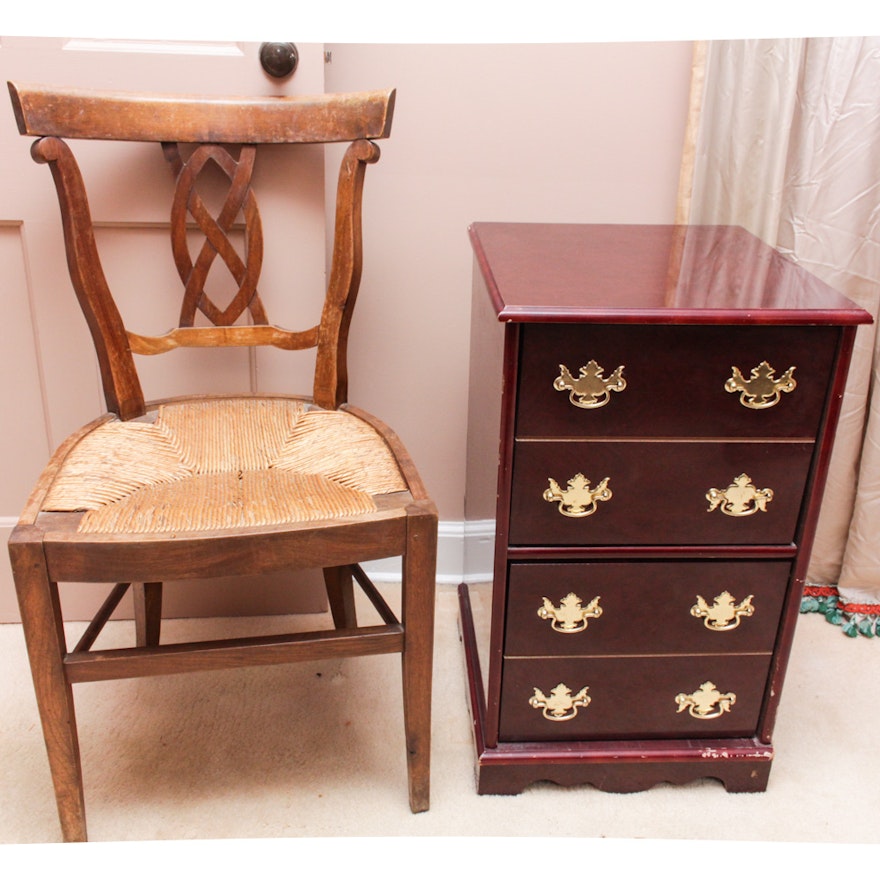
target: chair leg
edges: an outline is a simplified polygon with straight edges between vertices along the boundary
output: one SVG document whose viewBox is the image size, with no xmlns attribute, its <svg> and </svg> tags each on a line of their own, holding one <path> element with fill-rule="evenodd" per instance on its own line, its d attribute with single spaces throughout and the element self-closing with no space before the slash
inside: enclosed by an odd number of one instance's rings
<svg viewBox="0 0 880 880">
<path fill-rule="evenodd" d="M 335 627 L 339 629 L 357 627 L 357 622 L 354 597 L 353 581 L 350 568 L 346 566 L 339 567 L 325 568 L 323 573 L 328 600 Z"/>
<path fill-rule="evenodd" d="M 160 581 L 133 585 L 134 612 L 136 631 L 136 643 L 138 647 L 151 647 L 158 646 L 160 641 L 163 585 Z"/>
<path fill-rule="evenodd" d="M 432 508 L 421 515 L 411 512 L 409 516 L 406 552 L 403 559 L 402 618 L 404 629 L 404 648 L 402 658 L 404 718 L 406 738 L 410 805 L 413 813 L 429 810 L 430 794 L 431 706 L 432 688 L 436 563 L 437 515 Z"/>
<path fill-rule="evenodd" d="M 14 531 L 9 543 L 9 549 L 31 669 L 64 841 L 81 842 L 87 839 L 82 773 L 72 691 L 63 663 L 66 646 L 57 584 L 49 581 L 39 533 L 36 529 L 21 527 Z"/>
</svg>

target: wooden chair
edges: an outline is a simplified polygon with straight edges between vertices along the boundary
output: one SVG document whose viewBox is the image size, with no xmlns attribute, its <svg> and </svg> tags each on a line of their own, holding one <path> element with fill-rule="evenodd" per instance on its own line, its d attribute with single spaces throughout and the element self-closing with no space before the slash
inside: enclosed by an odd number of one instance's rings
<svg viewBox="0 0 880 880">
<path fill-rule="evenodd" d="M 373 139 L 388 137 L 393 111 L 394 91 L 298 98 L 227 99 L 81 91 L 8 84 L 20 133 L 37 137 L 31 148 L 35 161 L 49 164 L 57 188 L 71 279 L 95 344 L 108 411 L 63 442 L 42 475 L 8 544 L 64 840 L 86 840 L 86 819 L 72 688 L 73 683 L 357 655 L 401 652 L 410 809 L 428 810 L 434 592 L 437 513 L 399 439 L 376 418 L 347 404 L 346 342 L 361 272 L 361 196 L 366 166 L 380 157 Z M 171 250 L 185 289 L 178 327 L 161 337 L 127 331 L 101 268 L 82 176 L 67 139 L 157 141 L 176 178 L 171 215 Z M 262 252 L 260 217 L 250 181 L 259 144 L 313 144 L 349 141 L 339 174 L 332 266 L 318 324 L 296 333 L 269 323 L 257 286 Z M 162 582 L 304 569 L 322 568 L 334 625 L 321 631 L 183 644 L 159 644 Z M 146 405 L 132 355 L 150 356 L 182 346 L 257 346 L 317 350 L 313 397 L 275 396 L 188 397 Z M 116 584 L 73 650 L 65 642 L 58 588 L 61 581 Z M 134 585 L 136 640 L 132 648 L 99 650 L 91 646 L 129 586 Z M 402 556 L 402 611 L 400 622 L 358 565 L 361 561 Z M 215 218 L 194 186 L 201 170 L 213 164 L 229 179 L 229 195 Z M 227 308 L 217 307 L 204 288 L 209 267 L 219 254 L 239 287 Z M 382 625 L 357 625 L 352 580 L 360 585 L 381 616 Z M 239 255 L 226 236 L 234 222 L 244 229 L 247 253 Z M 187 245 L 194 222 L 206 239 L 194 258 Z"/>
</svg>

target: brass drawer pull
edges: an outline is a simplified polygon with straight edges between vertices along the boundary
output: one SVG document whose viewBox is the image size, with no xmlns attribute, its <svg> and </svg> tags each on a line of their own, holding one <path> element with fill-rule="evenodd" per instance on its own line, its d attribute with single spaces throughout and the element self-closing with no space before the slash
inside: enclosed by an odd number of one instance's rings
<svg viewBox="0 0 880 880">
<path fill-rule="evenodd" d="M 576 717 L 579 708 L 585 708 L 592 701 L 587 692 L 589 687 L 583 687 L 578 693 L 573 695 L 571 689 L 561 683 L 552 689 L 549 698 L 538 688 L 534 687 L 534 694 L 529 701 L 529 705 L 533 708 L 542 710 L 543 717 L 551 721 L 569 721 Z"/>
<path fill-rule="evenodd" d="M 610 478 L 606 477 L 594 489 L 590 489 L 590 482 L 581 472 L 568 480 L 567 489 L 563 490 L 553 478 L 548 478 L 549 486 L 543 493 L 544 500 L 551 502 L 558 502 L 558 509 L 563 515 L 576 518 L 589 516 L 595 512 L 599 501 L 608 501 L 613 495 L 607 485 Z"/>
<path fill-rule="evenodd" d="M 600 596 L 595 597 L 586 607 L 582 606 L 582 599 L 574 593 L 570 593 L 561 600 L 559 607 L 555 606 L 547 597 L 543 597 L 543 606 L 537 610 L 537 614 L 540 618 L 551 621 L 552 630 L 566 634 L 582 632 L 586 629 L 590 618 L 598 618 L 603 613 L 603 609 L 599 606 Z"/>
<path fill-rule="evenodd" d="M 587 409 L 595 409 L 605 406 L 610 400 L 610 392 L 622 392 L 626 387 L 626 381 L 622 374 L 624 369 L 624 365 L 618 366 L 607 379 L 603 374 L 604 369 L 591 359 L 586 365 L 580 367 L 578 377 L 574 378 L 565 365 L 559 364 L 560 374 L 554 381 L 553 386 L 556 391 L 570 391 L 569 400 L 576 407 Z"/>
<path fill-rule="evenodd" d="M 697 603 L 690 608 L 691 615 L 697 618 L 702 618 L 706 628 L 718 632 L 731 630 L 738 627 L 742 617 L 751 617 L 755 610 L 752 604 L 753 595 L 749 595 L 737 605 L 735 599 L 728 591 L 724 591 L 720 595 L 715 597 L 712 606 L 701 596 L 697 595 Z"/>
<path fill-rule="evenodd" d="M 718 508 L 726 515 L 738 517 L 751 515 L 759 511 L 766 512 L 767 506 L 772 500 L 774 495 L 773 490 L 768 488 L 757 489 L 747 474 L 743 473 L 734 479 L 733 483 L 723 490 L 713 488 L 708 491 L 705 497 L 710 502 L 708 510 L 710 512 Z"/>
<path fill-rule="evenodd" d="M 782 392 L 789 393 L 794 390 L 797 384 L 793 377 L 794 366 L 789 367 L 778 380 L 775 376 L 775 369 L 766 361 L 762 361 L 759 365 L 751 370 L 750 379 L 746 380 L 738 368 L 732 366 L 732 375 L 725 383 L 725 390 L 731 393 L 740 392 L 740 403 L 747 408 L 756 409 L 766 409 L 774 406 L 779 402 Z"/>
<path fill-rule="evenodd" d="M 680 693 L 675 697 L 675 701 L 678 706 L 677 713 L 687 710 L 692 717 L 702 720 L 710 720 L 715 719 L 730 711 L 731 707 L 736 702 L 736 695 L 731 692 L 722 695 L 711 681 L 706 681 L 697 690 L 690 694 Z"/>
</svg>

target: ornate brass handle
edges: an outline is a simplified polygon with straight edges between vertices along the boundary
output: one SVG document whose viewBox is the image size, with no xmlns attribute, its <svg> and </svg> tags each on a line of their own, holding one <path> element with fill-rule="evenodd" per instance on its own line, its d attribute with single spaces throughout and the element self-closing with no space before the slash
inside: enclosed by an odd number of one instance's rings
<svg viewBox="0 0 880 880">
<path fill-rule="evenodd" d="M 551 621 L 551 628 L 558 632 L 567 634 L 581 632 L 586 629 L 590 618 L 598 618 L 603 613 L 603 609 L 599 606 L 600 596 L 595 597 L 586 607 L 582 606 L 582 599 L 574 593 L 570 593 L 561 600 L 559 607 L 555 606 L 547 597 L 543 597 L 543 606 L 537 610 L 537 614 L 540 618 Z"/>
<path fill-rule="evenodd" d="M 587 694 L 589 687 L 584 687 L 575 694 L 565 684 L 561 683 L 552 689 L 549 697 L 542 692 L 539 688 L 535 687 L 533 696 L 529 699 L 529 705 L 533 708 L 542 710 L 543 717 L 551 721 L 567 722 L 576 717 L 579 708 L 585 708 L 592 700 Z"/>
<path fill-rule="evenodd" d="M 610 400 L 611 392 L 622 392 L 626 387 L 626 381 L 622 374 L 624 369 L 624 365 L 618 366 L 607 379 L 603 374 L 604 370 L 595 360 L 590 360 L 586 365 L 580 367 L 578 377 L 574 378 L 565 365 L 559 364 L 560 374 L 554 381 L 553 386 L 556 391 L 569 391 L 569 401 L 578 408 L 594 409 L 605 406 Z"/>
<path fill-rule="evenodd" d="M 774 369 L 767 361 L 763 361 L 751 370 L 750 377 L 747 381 L 736 366 L 732 366 L 732 374 L 725 384 L 725 390 L 731 393 L 740 392 L 740 403 L 747 408 L 762 409 L 773 407 L 779 402 L 782 392 L 789 393 L 794 390 L 797 384 L 793 377 L 794 366 L 789 367 L 777 380 Z"/>
<path fill-rule="evenodd" d="M 712 606 L 701 596 L 697 595 L 697 603 L 690 608 L 691 615 L 697 618 L 702 618 L 706 628 L 718 632 L 731 630 L 738 627 L 742 617 L 751 617 L 755 610 L 752 604 L 753 595 L 749 595 L 741 602 L 737 604 L 735 599 L 728 591 L 724 591 L 720 595 L 715 597 Z"/>
<path fill-rule="evenodd" d="M 737 517 L 752 515 L 759 511 L 766 512 L 767 506 L 774 497 L 773 490 L 768 488 L 757 489 L 747 474 L 743 473 L 734 479 L 733 483 L 723 490 L 713 488 L 708 491 L 705 496 L 709 503 L 709 512 L 719 508 L 726 515 Z"/>
<path fill-rule="evenodd" d="M 692 717 L 702 720 L 711 720 L 717 718 L 730 711 L 731 707 L 736 702 L 736 695 L 731 692 L 722 695 L 711 681 L 705 681 L 697 690 L 690 694 L 680 693 L 675 697 L 675 701 L 678 706 L 677 713 L 687 710 Z"/>
<path fill-rule="evenodd" d="M 563 515 L 576 518 L 589 516 L 595 512 L 599 501 L 607 501 L 612 497 L 612 493 L 607 484 L 610 478 L 606 477 L 594 489 L 590 489 L 590 482 L 581 472 L 568 480 L 567 489 L 563 490 L 553 478 L 548 478 L 549 486 L 543 493 L 544 500 L 551 502 L 558 502 L 558 509 Z"/>
</svg>

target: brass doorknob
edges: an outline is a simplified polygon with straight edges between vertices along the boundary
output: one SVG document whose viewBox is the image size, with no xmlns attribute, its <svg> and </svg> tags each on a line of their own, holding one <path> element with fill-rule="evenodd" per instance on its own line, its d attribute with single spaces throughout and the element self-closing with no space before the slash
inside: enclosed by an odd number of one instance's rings
<svg viewBox="0 0 880 880">
<path fill-rule="evenodd" d="M 268 75 L 279 79 L 291 76 L 295 71 L 298 64 L 298 52 L 294 43 L 288 42 L 266 42 L 261 44 L 259 54 L 261 66 Z"/>
</svg>

